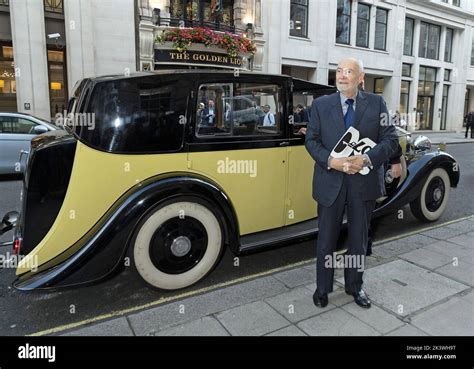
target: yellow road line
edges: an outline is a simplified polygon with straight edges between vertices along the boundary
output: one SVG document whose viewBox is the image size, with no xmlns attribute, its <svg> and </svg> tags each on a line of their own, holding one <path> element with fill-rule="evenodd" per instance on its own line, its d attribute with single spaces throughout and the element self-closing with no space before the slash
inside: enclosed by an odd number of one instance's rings
<svg viewBox="0 0 474 369">
<path fill-rule="evenodd" d="M 170 297 L 158 299 L 149 303 L 97 316 L 77 322 L 63 325 L 34 333 L 28 336 L 40 336 L 52 334 L 68 330 L 106 319 L 122 316 L 126 314 L 156 306 L 181 299 L 204 293 L 260 277 L 313 263 L 316 261 L 316 257 L 299 262 L 257 273 L 251 275 L 220 283 L 193 291 L 186 292 L 181 294 Z M 437 228 L 471 218 L 472 216 L 467 216 L 458 219 L 409 232 L 375 242 L 374 245 L 388 242 Z"/>
</svg>

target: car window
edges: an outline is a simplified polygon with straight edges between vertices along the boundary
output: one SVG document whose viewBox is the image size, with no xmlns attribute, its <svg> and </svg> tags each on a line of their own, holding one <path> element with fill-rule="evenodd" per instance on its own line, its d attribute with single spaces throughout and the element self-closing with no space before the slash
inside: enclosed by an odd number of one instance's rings
<svg viewBox="0 0 474 369">
<path fill-rule="evenodd" d="M 34 128 L 37 124 L 27 119 L 15 117 L 4 116 L 0 118 L 0 133 L 24 134 L 32 134 Z"/>
<path fill-rule="evenodd" d="M 220 83 L 216 84 L 202 84 L 199 88 L 195 119 L 196 119 L 196 136 L 215 137 L 226 136 L 230 137 L 241 136 L 273 136 L 281 134 L 282 116 L 281 89 L 278 85 L 272 84 L 244 83 Z"/>
</svg>

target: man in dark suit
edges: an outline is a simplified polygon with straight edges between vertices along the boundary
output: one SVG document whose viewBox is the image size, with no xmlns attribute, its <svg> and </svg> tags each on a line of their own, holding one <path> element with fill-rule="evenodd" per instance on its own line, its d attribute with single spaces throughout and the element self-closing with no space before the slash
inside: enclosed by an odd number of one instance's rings
<svg viewBox="0 0 474 369">
<path fill-rule="evenodd" d="M 336 84 L 339 92 L 316 99 L 312 104 L 305 144 L 308 151 L 315 161 L 313 181 L 313 198 L 318 202 L 318 211 L 319 231 L 317 245 L 317 288 L 313 297 L 314 304 L 322 308 L 328 304 L 328 293 L 332 292 L 335 262 L 330 258 L 335 258 L 336 245 L 345 208 L 347 207 L 348 227 L 348 250 L 345 256 L 344 273 L 346 293 L 351 294 L 358 305 L 367 308 L 371 306 L 370 300 L 362 287 L 363 281 L 363 271 L 368 239 L 368 228 L 376 199 L 384 194 L 383 165 L 397 150 L 398 140 L 383 98 L 375 94 L 358 91 L 358 84 L 364 80 L 363 64 L 356 59 L 350 58 L 340 61 L 336 71 Z M 329 155 L 346 130 L 352 126 L 360 132 L 360 138 L 369 138 L 377 144 L 364 154 L 353 155 L 348 158 L 334 158 Z M 367 175 L 362 175 L 358 172 L 365 167 L 372 168 Z"/>
<path fill-rule="evenodd" d="M 203 110 L 202 119 L 202 124 L 208 126 L 215 126 L 216 124 L 216 108 L 215 110 L 214 100 L 210 99 L 208 101 L 208 106 Z"/>
<path fill-rule="evenodd" d="M 473 134 L 474 126 L 474 109 L 473 109 L 464 117 L 464 121 L 466 124 L 465 138 L 469 137 L 468 136 L 469 127 L 471 129 L 471 133 L 470 137 L 471 139 L 474 138 L 474 132 Z"/>
</svg>

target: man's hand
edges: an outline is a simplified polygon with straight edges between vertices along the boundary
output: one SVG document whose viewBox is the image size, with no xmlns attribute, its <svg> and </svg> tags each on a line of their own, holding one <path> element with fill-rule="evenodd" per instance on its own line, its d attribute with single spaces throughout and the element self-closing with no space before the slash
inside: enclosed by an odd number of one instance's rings
<svg viewBox="0 0 474 369">
<path fill-rule="evenodd" d="M 348 160 L 350 163 L 360 167 L 361 169 L 365 166 L 364 165 L 363 155 L 355 155 L 347 158 L 347 162 Z"/>
<path fill-rule="evenodd" d="M 355 157 L 350 157 L 348 158 L 332 158 L 330 161 L 330 167 L 333 169 L 343 172 L 347 174 L 353 174 L 358 173 L 361 169 L 362 171 L 362 164 L 359 165 L 354 158 Z"/>
<path fill-rule="evenodd" d="M 401 176 L 402 168 L 401 164 L 392 164 L 391 167 L 391 173 L 394 179 L 395 178 L 399 178 Z"/>
</svg>

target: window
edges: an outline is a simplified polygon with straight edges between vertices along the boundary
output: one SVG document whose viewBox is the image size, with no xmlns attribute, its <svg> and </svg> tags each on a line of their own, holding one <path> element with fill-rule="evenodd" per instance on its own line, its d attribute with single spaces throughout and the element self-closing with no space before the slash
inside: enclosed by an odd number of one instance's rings
<svg viewBox="0 0 474 369">
<path fill-rule="evenodd" d="M 403 50 L 404 55 L 412 56 L 413 52 L 413 43 L 414 23 L 414 19 L 408 18 L 406 18 L 405 21 L 404 45 L 404 52 Z"/>
<path fill-rule="evenodd" d="M 336 42 L 342 44 L 350 44 L 350 39 L 351 17 L 351 0 L 338 0 L 337 7 L 336 32 Z"/>
<path fill-rule="evenodd" d="M 184 20 L 186 27 L 203 26 L 218 30 L 231 31 L 235 31 L 234 26 L 234 7 L 233 0 L 224 0 L 220 1 L 221 9 L 216 11 L 212 9 L 213 2 L 210 0 L 170 0 L 171 26 L 179 26 L 179 20 Z"/>
<path fill-rule="evenodd" d="M 0 118 L 0 133 L 21 134 L 34 134 L 34 128 L 37 124 L 29 120 L 21 118 L 15 117 L 4 116 Z"/>
<path fill-rule="evenodd" d="M 261 136 L 274 136 L 280 134 L 281 116 L 282 109 L 280 100 L 281 94 L 281 88 L 276 85 L 271 85 L 247 83 L 220 83 L 218 84 L 205 84 L 200 86 L 198 94 L 198 105 L 196 111 L 196 135 L 210 137 Z"/>
<path fill-rule="evenodd" d="M 436 25 L 421 22 L 420 34 L 419 57 L 431 59 L 439 59 L 439 47 L 440 35 L 441 27 Z"/>
<path fill-rule="evenodd" d="M 180 150 L 183 142 L 187 102 L 190 89 L 188 81 L 166 77 L 156 76 L 152 78 L 146 77 L 99 82 L 93 89 L 89 104 L 88 113 L 94 113 L 94 129 L 85 125 L 80 128 L 80 138 L 89 145 L 100 150 L 117 153 L 141 153 L 174 152 Z"/>
<path fill-rule="evenodd" d="M 375 78 L 374 81 L 374 93 L 377 94 L 382 95 L 384 90 L 384 78 Z"/>
<path fill-rule="evenodd" d="M 67 76 L 65 70 L 65 62 L 64 60 L 65 52 L 57 50 L 47 50 L 48 60 L 49 79 L 50 107 L 50 111 L 53 118 L 58 113 L 62 113 L 66 109 L 68 100 L 67 91 Z"/>
<path fill-rule="evenodd" d="M 451 74 L 451 70 L 447 69 L 445 69 L 444 72 L 444 81 L 450 81 Z"/>
<path fill-rule="evenodd" d="M 411 64 L 402 63 L 402 76 L 405 77 L 411 77 Z"/>
<path fill-rule="evenodd" d="M 363 47 L 368 47 L 369 36 L 370 14 L 370 6 L 365 4 L 360 3 L 358 4 L 357 21 L 356 44 L 356 46 Z"/>
<path fill-rule="evenodd" d="M 308 23 L 308 0 L 291 0 L 290 19 L 290 35 L 298 37 L 307 37 L 308 31 L 307 27 Z"/>
<path fill-rule="evenodd" d="M 374 48 L 380 50 L 386 50 L 387 23 L 388 19 L 388 11 L 384 9 L 378 8 L 376 10 L 376 14 L 375 37 L 375 41 Z"/>
<path fill-rule="evenodd" d="M 46 12 L 58 13 L 62 14 L 63 12 L 63 0 L 44 0 L 44 8 Z"/>
<path fill-rule="evenodd" d="M 407 114 L 409 111 L 409 105 L 408 107 L 409 102 L 409 98 L 410 82 L 408 81 L 401 81 L 400 99 L 400 103 L 399 112 Z"/>
<path fill-rule="evenodd" d="M 455 6 L 460 7 L 460 5 L 461 1 L 459 0 L 453 0 L 452 5 Z"/>
<path fill-rule="evenodd" d="M 447 109 L 448 99 L 449 87 L 448 85 L 444 85 L 443 87 L 442 106 L 441 111 L 441 115 L 440 130 L 446 130 L 446 121 Z"/>
<path fill-rule="evenodd" d="M 471 66 L 474 66 L 474 35 L 472 39 L 471 54 Z"/>
<path fill-rule="evenodd" d="M 452 51 L 453 33 L 453 29 L 449 28 L 447 28 L 446 33 L 445 53 L 444 57 L 444 61 L 447 62 L 452 62 Z"/>
<path fill-rule="evenodd" d="M 16 85 L 15 64 L 13 58 L 13 48 L 11 43 L 0 43 L 0 101 L 1 103 L 0 110 L 6 112 L 17 112 Z"/>
</svg>

